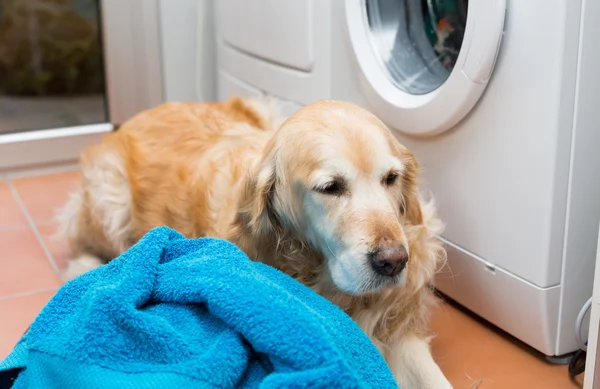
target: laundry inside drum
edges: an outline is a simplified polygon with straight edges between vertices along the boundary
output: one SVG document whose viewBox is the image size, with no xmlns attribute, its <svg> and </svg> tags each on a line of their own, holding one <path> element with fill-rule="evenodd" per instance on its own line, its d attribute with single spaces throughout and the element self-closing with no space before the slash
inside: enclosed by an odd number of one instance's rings
<svg viewBox="0 0 600 389">
<path fill-rule="evenodd" d="M 366 11 L 373 48 L 390 80 L 400 89 L 411 94 L 419 95 L 428 93 L 436 89 L 446 81 L 453 69 L 461 49 L 467 20 L 468 0 L 365 0 Z"/>
</svg>

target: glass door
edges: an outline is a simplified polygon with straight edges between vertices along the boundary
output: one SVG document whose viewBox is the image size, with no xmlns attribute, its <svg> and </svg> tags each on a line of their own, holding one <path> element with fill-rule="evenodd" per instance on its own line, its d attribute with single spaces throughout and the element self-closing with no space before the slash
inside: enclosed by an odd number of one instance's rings
<svg viewBox="0 0 600 389">
<path fill-rule="evenodd" d="M 176 11 L 182 7 L 168 0 L 0 0 L 0 170 L 76 161 L 82 149 L 91 143 L 98 142 L 102 135 L 137 113 L 164 101 L 161 35 L 160 4 L 169 2 Z M 173 29 L 173 22 L 163 21 L 163 28 Z"/>
<path fill-rule="evenodd" d="M 467 21 L 468 0 L 419 0 L 407 1 L 373 0 L 366 2 L 366 13 L 371 40 L 374 48 L 390 80 L 395 86 L 408 93 L 417 95 L 429 93 L 440 87 L 448 78 L 455 64 L 462 45 Z"/>
<path fill-rule="evenodd" d="M 15 133 L 105 123 L 109 122 L 106 98 L 100 8 L 99 0 L 0 0 L 0 134 Z"/>
</svg>

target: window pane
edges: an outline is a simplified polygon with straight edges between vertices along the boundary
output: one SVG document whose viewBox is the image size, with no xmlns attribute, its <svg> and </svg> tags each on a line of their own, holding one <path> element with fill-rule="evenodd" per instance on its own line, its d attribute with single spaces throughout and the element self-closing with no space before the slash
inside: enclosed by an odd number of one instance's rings
<svg viewBox="0 0 600 389">
<path fill-rule="evenodd" d="M 0 0 L 0 133 L 4 133 L 101 123 L 108 122 L 103 65 L 99 0 Z"/>
</svg>

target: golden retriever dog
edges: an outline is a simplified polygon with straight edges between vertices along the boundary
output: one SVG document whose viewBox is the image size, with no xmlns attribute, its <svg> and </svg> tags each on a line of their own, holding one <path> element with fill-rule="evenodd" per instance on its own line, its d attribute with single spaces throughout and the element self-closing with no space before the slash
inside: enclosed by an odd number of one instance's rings
<svg viewBox="0 0 600 389">
<path fill-rule="evenodd" d="M 81 162 L 83 177 L 81 185 L 61 212 L 62 230 L 72 245 L 74 258 L 66 275 L 68 279 L 109 261 L 132 245 L 153 227 L 167 225 L 190 237 L 213 236 L 233 241 L 253 260 L 269 264 L 292 276 L 339 306 L 353 318 L 379 348 L 402 389 L 444 389 L 452 387 L 431 356 L 429 344 L 428 311 L 435 300 L 429 284 L 445 253 L 437 237 L 442 228 L 431 202 L 423 202 L 418 195 L 419 166 L 411 152 L 397 141 L 385 125 L 368 111 L 348 103 L 333 101 L 320 101 L 307 106 L 283 121 L 270 103 L 236 98 L 223 103 L 166 103 L 135 116 L 116 131 L 83 152 Z"/>
</svg>

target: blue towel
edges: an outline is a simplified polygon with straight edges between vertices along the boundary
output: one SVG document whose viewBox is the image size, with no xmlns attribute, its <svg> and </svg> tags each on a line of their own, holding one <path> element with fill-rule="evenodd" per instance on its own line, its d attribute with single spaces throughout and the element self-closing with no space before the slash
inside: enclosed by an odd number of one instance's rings
<svg viewBox="0 0 600 389">
<path fill-rule="evenodd" d="M 188 239 L 165 226 L 153 230 L 128 251 L 108 264 L 81 276 L 63 286 L 45 307 L 9 356 L 0 365 L 0 372 L 16 377 L 13 388 L 115 388 L 124 389 L 147 388 L 398 388 L 384 360 L 369 339 L 344 312 L 306 287 L 276 269 L 251 261 L 233 244 L 213 238 Z"/>
</svg>

